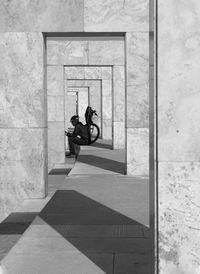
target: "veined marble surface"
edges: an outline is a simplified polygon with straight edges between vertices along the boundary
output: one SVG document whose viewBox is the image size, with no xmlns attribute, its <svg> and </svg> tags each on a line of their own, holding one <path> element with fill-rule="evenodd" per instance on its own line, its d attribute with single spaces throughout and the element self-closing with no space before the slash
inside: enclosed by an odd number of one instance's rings
<svg viewBox="0 0 200 274">
<path fill-rule="evenodd" d="M 159 245 L 160 267 L 160 273 L 165 274 L 172 274 L 176 273 L 187 274 L 198 274 L 200 269 L 200 247 L 199 243 L 200 235 L 200 209 L 199 181 L 200 175 L 200 162 L 160 162 L 158 167 L 159 173 L 158 177 L 159 183 L 159 229 Z"/>
<path fill-rule="evenodd" d="M 64 121 L 64 96 L 60 96 L 59 95 L 55 96 L 48 96 L 48 121 Z"/>
<path fill-rule="evenodd" d="M 64 96 L 64 80 L 63 82 L 64 76 L 64 67 L 60 65 L 61 66 L 47 66 L 47 92 L 49 96 Z"/>
<path fill-rule="evenodd" d="M 65 130 L 67 130 L 72 127 L 72 123 L 71 125 L 70 118 L 74 115 L 76 115 L 77 110 L 76 105 L 77 101 L 77 97 L 76 93 L 77 91 L 79 92 L 81 88 L 68 88 L 66 93 L 65 100 Z M 88 90 L 88 88 L 86 87 L 82 88 Z"/>
<path fill-rule="evenodd" d="M 10 32 L 8 33 L 0 33 L 0 56 L 1 60 L 0 73 L 0 141 L 0 162 L 1 160 L 0 171 L 1 184 L 0 195 L 0 220 L 8 214 L 21 202 L 26 198 L 40 198 L 44 196 L 45 192 L 45 185 L 46 157 L 44 133 L 45 132 L 44 105 L 43 74 L 43 38 L 41 33 L 22 33 Z"/>
<path fill-rule="evenodd" d="M 0 221 L 16 207 L 20 203 L 27 198 L 40 198 L 44 197 L 45 191 L 45 185 L 44 180 L 45 172 L 44 131 L 42 128 L 5 128 L 0 130 L 0 176 L 1 180 L 0 189 Z"/>
<path fill-rule="evenodd" d="M 125 126 L 124 122 L 122 122 L 114 121 L 113 124 L 113 148 L 116 149 L 125 149 Z"/>
<path fill-rule="evenodd" d="M 127 33 L 126 36 L 126 41 L 127 63 L 127 84 L 130 85 L 141 85 L 148 84 L 149 78 L 149 32 L 135 32 L 133 33 Z"/>
<path fill-rule="evenodd" d="M 200 195 L 199 175 L 200 165 L 200 144 L 199 140 L 200 130 L 200 106 L 199 102 L 200 98 L 200 76 L 199 78 L 200 65 L 198 61 L 200 57 L 199 47 L 200 43 L 200 23 L 199 19 L 200 11 L 200 2 L 195 0 L 187 1 L 176 1 L 158 1 L 158 95 L 158 133 L 159 191 L 159 266 L 161 274 L 177 273 L 186 274 L 196 274 L 200 273 L 200 251 L 199 247 L 200 231 L 199 221 Z"/>
<path fill-rule="evenodd" d="M 113 91 L 114 109 L 114 121 L 123 122 L 125 121 L 125 67 L 123 66 L 114 66 L 113 69 Z M 123 128 L 125 127 L 124 125 Z"/>
<path fill-rule="evenodd" d="M 48 38 L 47 43 L 47 64 L 50 65 L 95 65 L 103 65 L 101 66 L 110 65 L 124 65 L 124 42 L 123 38 L 112 40 L 112 38 L 108 39 L 104 38 L 88 39 L 83 39 L 79 38 L 74 40 L 65 38 L 65 39 Z M 70 71 L 73 73 L 73 70 Z"/>
<path fill-rule="evenodd" d="M 65 161 L 65 136 L 64 132 L 65 128 L 64 127 L 64 121 L 60 122 L 59 121 L 53 122 L 49 121 L 51 122 L 48 122 L 48 171 L 50 171 L 53 167 L 55 164 L 64 163 Z"/>
<path fill-rule="evenodd" d="M 128 174 L 135 176 L 143 176 L 148 177 L 149 175 L 149 129 L 147 128 L 127 128 L 127 174 L 130 175 Z"/>
<path fill-rule="evenodd" d="M 0 57 L 1 61 L 0 72 L 1 77 L 0 82 L 0 127 L 40 127 L 44 126 L 43 110 L 44 106 L 43 81 L 43 38 L 41 33 L 0 33 Z"/>
<path fill-rule="evenodd" d="M 89 41 L 88 51 L 89 57 L 89 64 L 92 65 L 124 65 L 125 60 L 124 59 L 124 39 L 116 40 L 109 39 L 109 40 Z"/>
<path fill-rule="evenodd" d="M 53 65 L 47 65 L 47 102 L 48 136 L 48 171 L 50 171 L 54 165 L 60 163 L 64 163 L 65 159 L 64 158 L 65 153 L 64 130 L 64 102 L 65 98 L 64 87 L 64 67 L 60 65 L 57 66 Z"/>
<path fill-rule="evenodd" d="M 149 27 L 149 0 L 106 0 L 108 1 L 100 0 L 84 0 L 84 31 L 115 31 L 119 32 L 126 31 L 148 31 Z"/>
<path fill-rule="evenodd" d="M 28 0 L 11 0 L 13 1 L 6 0 L 2 0 L 0 7 L 0 32 L 13 31 L 17 31 L 21 32 L 30 31 L 48 32 L 65 31 L 83 31 L 83 15 L 84 11 L 83 6 L 83 0 L 76 0 L 72 1 L 68 0 L 63 1 L 61 0 L 40 0 L 36 1 Z"/>
<path fill-rule="evenodd" d="M 127 126 L 131 128 L 135 128 L 139 127 L 148 128 L 149 124 L 149 85 L 147 84 L 143 86 L 141 85 L 137 86 L 137 85 L 128 86 L 127 89 L 127 114 L 128 112 L 127 121 Z"/>
<path fill-rule="evenodd" d="M 88 64 L 88 41 L 76 40 L 72 40 L 62 39 L 56 40 L 56 38 L 51 38 L 47 40 L 47 64 L 50 65 L 77 65 Z"/>
</svg>

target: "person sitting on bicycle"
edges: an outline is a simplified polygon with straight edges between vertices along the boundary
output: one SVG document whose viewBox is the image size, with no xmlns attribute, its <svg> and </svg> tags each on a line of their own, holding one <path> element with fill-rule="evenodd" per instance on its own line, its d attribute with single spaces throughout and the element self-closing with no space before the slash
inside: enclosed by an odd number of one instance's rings
<svg viewBox="0 0 200 274">
<path fill-rule="evenodd" d="M 77 115 L 73 115 L 70 120 L 71 122 L 74 127 L 74 131 L 72 133 L 68 132 L 65 132 L 66 136 L 68 136 L 69 149 L 69 153 L 65 155 L 68 156 L 75 155 L 75 144 L 80 145 L 88 145 L 89 143 L 89 135 L 87 127 L 82 124 L 79 120 L 79 116 Z"/>
</svg>

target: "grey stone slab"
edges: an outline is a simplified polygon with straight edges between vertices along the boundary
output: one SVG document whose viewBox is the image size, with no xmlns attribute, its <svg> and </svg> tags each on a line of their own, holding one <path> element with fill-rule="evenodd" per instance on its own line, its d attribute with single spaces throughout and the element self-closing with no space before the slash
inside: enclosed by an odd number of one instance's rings
<svg viewBox="0 0 200 274">
<path fill-rule="evenodd" d="M 120 237 L 127 238 L 131 238 L 129 237 L 136 238 L 142 238 L 143 236 L 143 231 L 142 226 L 136 225 L 66 225 L 68 226 L 64 225 L 57 226 L 53 226 L 54 231 L 55 230 L 59 233 L 64 237 L 71 238 L 69 237 L 76 238 L 122 238 Z M 24 236 L 33 238 L 34 237 L 51 237 L 51 236 L 55 237 L 55 233 L 52 234 L 51 228 L 50 230 L 48 226 L 49 225 L 39 225 L 33 224 L 29 229 L 27 233 L 26 232 Z"/>
<path fill-rule="evenodd" d="M 138 253 L 132 254 L 117 254 L 119 253 L 115 254 L 114 274 L 147 274 L 151 273 L 151 267 L 150 253 L 148 254 L 136 254 Z"/>
<path fill-rule="evenodd" d="M 79 250 L 82 252 L 91 252 L 110 253 L 114 253 L 118 252 L 123 253 L 135 253 L 140 254 L 140 253 L 144 254 L 148 253 L 151 249 L 151 242 L 149 239 L 139 238 L 103 238 L 95 239 L 71 238 L 67 238 L 68 241 Z"/>
<path fill-rule="evenodd" d="M 9 235 L 0 235 L 0 262 L 10 250 L 17 242 L 21 236 L 21 234 L 16 234 L 12 235 L 13 234 Z"/>
<path fill-rule="evenodd" d="M 6 1 L 2 2 L 0 9 L 0 15 L 1 19 L 0 30 L 1 32 L 12 31 L 19 31 L 23 32 L 28 31 L 35 32 L 33 31 L 46 32 L 83 31 L 83 7 L 83 0 L 78 0 L 74 1 L 66 0 L 65 1 L 59 0 L 56 1 L 52 0 L 41 0 L 37 1 L 25 0 L 21 0 L 19 1 Z"/>
<path fill-rule="evenodd" d="M 131 0 L 127 1 L 117 0 L 109 0 L 105 1 L 101 0 L 95 1 L 95 5 L 93 0 L 85 0 L 84 9 L 84 31 L 91 31 L 100 32 L 105 31 L 107 32 L 112 31 L 116 32 L 123 31 L 149 31 L 149 1 L 145 0 Z"/>
<path fill-rule="evenodd" d="M 80 273 L 87 274 L 112 274 L 113 260 L 113 254 L 96 254 L 92 253 L 82 254 L 79 252 L 74 251 L 60 252 L 55 252 L 50 249 L 48 253 L 40 253 L 40 252 L 32 254 L 12 254 L 12 256 L 8 256 L 3 260 L 1 264 L 3 270 L 8 271 L 5 273 L 20 274 L 42 274 L 46 273 L 51 274 L 76 274 Z"/>
<path fill-rule="evenodd" d="M 79 238 L 65 237 L 60 234 L 63 237 L 57 237 L 58 231 L 53 227 L 52 227 L 55 237 L 47 238 L 33 238 L 25 237 L 21 238 L 12 250 L 12 252 L 17 253 L 24 254 L 29 253 L 27 254 L 36 253 L 45 253 L 50 251 L 48 250 L 54 250 L 55 252 L 76 251 L 83 253 L 87 252 L 88 253 L 92 252 L 97 253 L 127 253 L 148 254 L 151 249 L 151 243 L 150 239 L 138 238 Z"/>
</svg>

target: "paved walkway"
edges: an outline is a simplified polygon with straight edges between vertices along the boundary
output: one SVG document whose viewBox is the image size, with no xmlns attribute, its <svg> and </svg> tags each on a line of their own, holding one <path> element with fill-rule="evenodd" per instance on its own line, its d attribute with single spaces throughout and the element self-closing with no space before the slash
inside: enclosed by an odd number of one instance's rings
<svg viewBox="0 0 200 274">
<path fill-rule="evenodd" d="M 102 273 L 113 274 L 150 274 L 150 252 L 151 246 L 149 237 L 148 218 L 148 180 L 144 178 L 132 178 L 124 175 L 124 152 L 119 150 L 113 151 L 100 145 L 96 147 L 83 147 L 74 167 L 66 178 L 62 165 L 49 176 L 49 196 L 43 200 L 34 200 L 26 201 L 18 210 L 19 216 L 34 216 L 33 222 L 25 231 L 15 245 L 1 262 L 2 273 L 17 274 L 98 274 Z M 73 159 L 69 159 L 71 166 L 73 166 Z M 59 173 L 59 169 L 63 171 Z"/>
</svg>

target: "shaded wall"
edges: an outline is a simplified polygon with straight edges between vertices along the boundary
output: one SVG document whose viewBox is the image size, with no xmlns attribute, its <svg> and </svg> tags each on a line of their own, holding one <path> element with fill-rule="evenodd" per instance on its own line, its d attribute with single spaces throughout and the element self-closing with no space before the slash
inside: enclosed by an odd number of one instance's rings
<svg viewBox="0 0 200 274">
<path fill-rule="evenodd" d="M 199 34 L 200 24 L 199 19 L 200 5 L 199 1 L 180 1 L 176 2 L 169 0 L 167 1 L 160 1 L 158 7 L 158 174 L 159 220 L 159 265 L 160 273 L 165 274 L 173 273 L 182 274 L 195 274 L 200 273 L 200 248 L 199 244 L 200 234 L 200 227 L 199 223 L 200 217 L 200 186 L 199 182 L 200 174 L 200 144 L 199 140 L 200 132 L 200 79 L 199 75 L 200 71 L 200 53 Z"/>
</svg>

